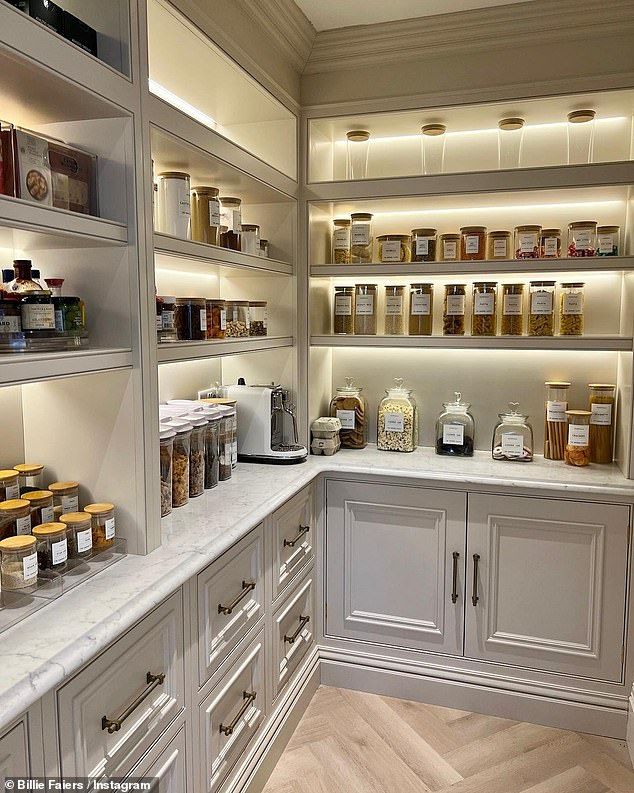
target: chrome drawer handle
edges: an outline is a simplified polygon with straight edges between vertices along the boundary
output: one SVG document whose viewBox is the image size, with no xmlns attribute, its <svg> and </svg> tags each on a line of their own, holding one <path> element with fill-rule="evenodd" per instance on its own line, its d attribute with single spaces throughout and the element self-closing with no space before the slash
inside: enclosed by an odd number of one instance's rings
<svg viewBox="0 0 634 793">
<path fill-rule="evenodd" d="M 243 691 L 243 696 L 244 702 L 239 711 L 231 723 L 227 725 L 220 724 L 220 733 L 229 736 L 233 733 L 236 727 L 242 718 L 256 698 L 256 692 L 251 692 Z"/>
<path fill-rule="evenodd" d="M 233 610 L 246 596 L 249 592 L 255 589 L 256 585 L 256 581 L 246 581 L 242 580 L 242 590 L 229 605 L 218 604 L 218 614 L 231 614 Z"/>
<path fill-rule="evenodd" d="M 451 599 L 453 604 L 457 603 L 458 597 L 457 587 L 458 569 L 458 561 L 460 556 L 459 552 L 454 551 L 452 555 L 453 557 L 453 564 L 452 587 L 452 592 Z"/>
<path fill-rule="evenodd" d="M 291 540 L 285 539 L 284 538 L 283 547 L 289 547 L 293 548 L 298 543 L 300 539 L 310 531 L 310 526 L 306 525 L 300 525 L 300 529 L 297 535 Z"/>
<path fill-rule="evenodd" d="M 479 564 L 480 556 L 479 554 L 473 554 L 473 579 L 472 598 L 472 602 L 473 606 L 476 606 L 479 600 L 478 589 L 478 568 Z"/>
<path fill-rule="evenodd" d="M 284 641 L 290 644 L 292 644 L 296 641 L 303 629 L 308 623 L 310 620 L 310 616 L 304 616 L 300 615 L 300 619 L 298 627 L 295 632 L 291 635 L 284 635 Z"/>
<path fill-rule="evenodd" d="M 136 709 L 156 688 L 164 683 L 165 679 L 165 674 L 163 673 L 156 675 L 147 672 L 146 677 L 147 686 L 139 695 L 121 714 L 118 718 L 113 719 L 103 716 L 101 726 L 102 730 L 106 730 L 111 734 L 118 732 L 121 728 L 123 723 Z"/>
</svg>

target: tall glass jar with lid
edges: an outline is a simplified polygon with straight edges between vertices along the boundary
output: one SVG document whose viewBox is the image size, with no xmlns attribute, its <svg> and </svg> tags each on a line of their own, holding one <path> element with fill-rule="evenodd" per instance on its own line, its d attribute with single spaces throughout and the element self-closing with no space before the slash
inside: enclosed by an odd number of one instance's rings
<svg viewBox="0 0 634 793">
<path fill-rule="evenodd" d="M 241 250 L 240 243 L 240 234 L 242 229 L 241 210 L 241 199 L 234 197 L 225 197 L 220 197 L 220 221 L 221 225 L 220 234 L 220 246 L 237 251 Z"/>
<path fill-rule="evenodd" d="M 461 228 L 461 236 L 460 261 L 474 260 L 481 261 L 485 259 L 486 253 L 486 241 L 487 229 L 483 226 L 466 226 Z"/>
<path fill-rule="evenodd" d="M 176 432 L 173 428 L 165 426 L 160 426 L 159 430 L 160 446 L 160 480 L 161 494 L 160 498 L 161 508 L 161 517 L 165 517 L 172 512 L 172 464 L 174 440 Z"/>
<path fill-rule="evenodd" d="M 436 453 L 440 455 L 470 457 L 474 454 L 475 426 L 473 417 L 469 411 L 470 403 L 463 402 L 461 392 L 455 392 L 455 401 L 443 403 L 444 410 L 439 416 L 436 423 Z"/>
<path fill-rule="evenodd" d="M 568 393 L 571 383 L 563 381 L 549 381 L 545 382 L 546 392 L 544 444 L 544 458 L 554 460 L 564 460 L 566 441 L 567 421 L 566 412 L 568 408 Z"/>
<path fill-rule="evenodd" d="M 357 284 L 355 291 L 355 307 L 354 330 L 355 335 L 376 335 L 377 329 L 377 306 L 378 288 L 376 284 Z"/>
<path fill-rule="evenodd" d="M 473 286 L 473 303 L 472 336 L 495 336 L 497 328 L 497 282 L 476 282 Z"/>
<path fill-rule="evenodd" d="M 343 218 L 333 219 L 332 246 L 332 261 L 336 264 L 346 264 L 350 263 L 351 231 L 351 223 L 350 219 Z"/>
<path fill-rule="evenodd" d="M 560 284 L 559 317 L 559 333 L 563 336 L 579 336 L 583 334 L 584 326 L 584 288 L 585 284 L 582 282 L 569 282 Z"/>
<path fill-rule="evenodd" d="M 418 411 L 416 402 L 410 389 L 403 387 L 403 378 L 395 378 L 393 387 L 385 391 L 386 395 L 379 404 L 377 423 L 377 445 L 380 450 L 407 452 L 413 452 L 418 444 Z"/>
<path fill-rule="evenodd" d="M 530 336 L 554 336 L 554 302 L 556 281 L 530 281 L 530 297 L 529 320 L 528 332 Z"/>
<path fill-rule="evenodd" d="M 385 286 L 385 306 L 384 331 L 386 335 L 404 335 L 405 331 L 405 306 L 406 286 Z"/>
<path fill-rule="evenodd" d="M 502 308 L 500 332 L 501 336 L 521 336 L 524 332 L 524 284 L 520 283 L 514 284 L 503 284 L 502 291 Z"/>
<path fill-rule="evenodd" d="M 361 449 L 366 447 L 368 439 L 369 420 L 367 402 L 362 393 L 362 388 L 355 385 L 352 378 L 347 377 L 345 385 L 338 386 L 330 404 L 330 416 L 338 418 L 341 423 L 340 438 L 342 448 Z"/>
<path fill-rule="evenodd" d="M 411 230 L 411 262 L 422 262 L 426 261 L 433 262 L 436 260 L 437 243 L 437 230 L 434 228 L 417 228 Z"/>
<path fill-rule="evenodd" d="M 514 259 L 526 259 L 539 258 L 541 250 L 541 226 L 537 225 L 523 225 L 515 227 L 514 238 Z"/>
<path fill-rule="evenodd" d="M 334 291 L 333 314 L 333 333 L 336 335 L 350 335 L 354 334 L 355 305 L 355 286 L 335 286 Z"/>
<path fill-rule="evenodd" d="M 433 323 L 433 283 L 417 283 L 410 285 L 409 320 L 409 335 L 414 336 L 419 335 L 424 336 L 428 336 L 432 335 Z"/>
<path fill-rule="evenodd" d="M 197 497 L 203 494 L 204 490 L 205 460 L 205 434 L 208 421 L 202 412 L 186 414 L 183 418 L 191 424 L 192 428 L 190 440 L 189 481 L 189 498 Z"/>
<path fill-rule="evenodd" d="M 466 330 L 466 284 L 450 284 L 445 286 L 445 294 L 443 316 L 443 334 L 463 336 Z"/>
<path fill-rule="evenodd" d="M 499 421 L 494 430 L 492 444 L 492 457 L 496 460 L 530 462 L 533 458 L 533 431 L 528 419 L 528 415 L 518 412 L 519 403 L 509 403 L 509 410 L 499 414 Z"/>
<path fill-rule="evenodd" d="M 581 257 L 596 256 L 597 223 L 595 221 L 579 221 L 568 224 L 568 256 L 573 258 Z"/>
<path fill-rule="evenodd" d="M 367 213 L 359 212 L 351 214 L 351 250 L 350 261 L 353 263 L 371 263 L 373 250 L 372 219 L 372 213 Z"/>
<path fill-rule="evenodd" d="M 159 226 L 157 231 L 181 238 L 188 238 L 190 231 L 191 210 L 190 205 L 190 175 L 184 172 L 170 171 L 158 174 L 158 216 Z"/>
<path fill-rule="evenodd" d="M 213 245 L 219 245 L 220 211 L 219 191 L 216 187 L 204 186 L 192 187 L 191 194 L 191 240 Z"/>
</svg>

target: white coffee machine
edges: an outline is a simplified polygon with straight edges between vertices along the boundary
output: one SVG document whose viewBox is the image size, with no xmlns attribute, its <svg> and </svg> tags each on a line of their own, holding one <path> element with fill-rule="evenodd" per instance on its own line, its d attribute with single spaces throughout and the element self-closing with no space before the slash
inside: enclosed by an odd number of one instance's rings
<svg viewBox="0 0 634 793">
<path fill-rule="evenodd" d="M 238 459 L 243 461 L 290 464 L 306 461 L 308 454 L 308 449 L 298 443 L 297 423 L 293 407 L 290 403 L 288 391 L 280 386 L 274 385 L 263 386 L 259 385 L 248 386 L 239 380 L 240 384 L 222 388 L 228 399 L 236 400 L 237 406 L 238 440 Z"/>
</svg>

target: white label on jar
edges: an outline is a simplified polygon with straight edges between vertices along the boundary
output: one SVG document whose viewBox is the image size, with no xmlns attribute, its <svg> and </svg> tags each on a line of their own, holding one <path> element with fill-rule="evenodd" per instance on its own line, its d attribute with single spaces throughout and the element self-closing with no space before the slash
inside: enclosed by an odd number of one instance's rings
<svg viewBox="0 0 634 793">
<path fill-rule="evenodd" d="M 211 198 L 209 201 L 209 227 L 216 227 L 220 226 L 220 204 L 217 199 Z"/>
<path fill-rule="evenodd" d="M 37 578 L 38 572 L 38 568 L 37 553 L 34 553 L 27 556 L 22 559 L 23 569 L 23 576 L 26 582 Z"/>
<path fill-rule="evenodd" d="M 465 240 L 465 252 L 468 254 L 477 254 L 479 251 L 479 235 L 466 235 Z"/>
<path fill-rule="evenodd" d="M 614 243 L 612 235 L 610 234 L 604 235 L 602 234 L 598 236 L 598 249 L 599 253 L 604 254 L 609 254 L 613 253 Z"/>
<path fill-rule="evenodd" d="M 501 434 L 501 450 L 504 455 L 513 456 L 520 456 L 523 452 L 523 436 L 519 434 L 510 432 Z"/>
<path fill-rule="evenodd" d="M 44 523 L 52 522 L 54 519 L 54 508 L 51 506 L 41 507 L 41 522 Z"/>
<path fill-rule="evenodd" d="M 27 535 L 31 534 L 32 525 L 31 524 L 31 519 L 30 514 L 25 517 L 21 517 L 16 519 L 16 531 L 17 535 Z"/>
<path fill-rule="evenodd" d="M 577 250 L 586 250 L 592 248 L 592 240 L 593 234 L 592 230 L 588 229 L 589 230 L 574 230 L 574 245 Z"/>
<path fill-rule="evenodd" d="M 457 316 L 464 315 L 465 311 L 465 295 L 448 295 L 446 298 L 446 314 L 449 316 Z"/>
<path fill-rule="evenodd" d="M 402 296 L 398 295 L 386 296 L 386 308 L 385 312 L 387 316 L 402 315 L 403 311 L 403 300 Z"/>
<path fill-rule="evenodd" d="M 367 295 L 358 295 L 356 301 L 356 315 L 372 315 L 374 312 L 374 296 L 371 294 Z"/>
<path fill-rule="evenodd" d="M 0 316 L 0 334 L 7 333 L 19 333 L 21 330 L 21 324 L 19 316 Z"/>
<path fill-rule="evenodd" d="M 398 240 L 388 240 L 381 243 L 381 261 L 385 263 L 396 262 L 401 262 L 401 242 Z"/>
<path fill-rule="evenodd" d="M 241 232 L 241 208 L 237 209 L 228 207 L 226 208 L 221 208 L 220 217 L 221 215 L 221 225 L 226 226 L 228 230 L 236 232 Z"/>
<path fill-rule="evenodd" d="M 411 312 L 412 316 L 431 315 L 431 294 L 419 294 L 415 293 L 412 295 Z"/>
<path fill-rule="evenodd" d="M 24 330 L 55 330 L 55 312 L 52 304 L 27 304 L 21 306 L 22 322 L 22 326 Z"/>
<path fill-rule="evenodd" d="M 558 252 L 558 237 L 545 237 L 543 240 L 543 255 L 547 257 L 556 257 Z"/>
<path fill-rule="evenodd" d="M 443 444 L 450 445 L 464 445 L 464 426 L 461 424 L 445 424 L 443 427 Z"/>
<path fill-rule="evenodd" d="M 105 520 L 104 526 L 105 532 L 105 536 L 106 540 L 112 540 L 115 536 L 115 521 L 114 517 Z"/>
<path fill-rule="evenodd" d="M 77 548 L 78 553 L 84 553 L 88 551 L 92 548 L 92 533 L 91 529 L 76 532 Z"/>
<path fill-rule="evenodd" d="M 429 255 L 429 243 L 432 238 L 428 237 L 417 237 L 416 240 L 415 251 L 418 256 L 422 255 L 425 256 Z"/>
<path fill-rule="evenodd" d="M 495 293 L 475 293 L 474 298 L 474 314 L 479 315 L 493 315 L 495 306 Z"/>
<path fill-rule="evenodd" d="M 572 293 L 570 294 L 564 294 L 563 299 L 563 314 L 568 315 L 579 315 L 583 314 L 583 295 L 580 293 Z"/>
<path fill-rule="evenodd" d="M 79 504 L 79 500 L 77 495 L 62 495 L 61 499 L 62 513 L 73 512 L 78 511 Z"/>
<path fill-rule="evenodd" d="M 519 251 L 524 254 L 529 253 L 534 253 L 537 251 L 538 243 L 538 234 L 533 232 L 528 233 L 518 233 L 519 247 Z"/>
<path fill-rule="evenodd" d="M 508 258 L 507 239 L 504 238 L 500 239 L 493 239 L 493 258 Z"/>
<path fill-rule="evenodd" d="M 67 551 L 67 540 L 65 537 L 64 539 L 51 544 L 52 564 L 55 565 L 64 563 L 67 559 L 68 552 Z"/>
<path fill-rule="evenodd" d="M 553 306 L 553 297 L 552 292 L 544 291 L 533 292 L 531 296 L 531 313 L 537 315 L 547 315 L 552 314 Z"/>
<path fill-rule="evenodd" d="M 220 314 L 220 328 L 222 331 L 226 330 L 227 322 L 227 316 L 226 311 L 225 309 L 221 309 Z"/>
<path fill-rule="evenodd" d="M 175 312 L 163 310 L 161 316 L 161 326 L 163 330 L 175 330 Z"/>
<path fill-rule="evenodd" d="M 352 225 L 351 230 L 351 244 L 354 246 L 358 245 L 363 246 L 369 245 L 370 239 L 370 229 L 369 224 L 363 223 L 357 223 Z"/>
<path fill-rule="evenodd" d="M 16 485 L 7 485 L 5 488 L 5 500 L 10 500 L 19 498 L 19 485 L 15 484 Z"/>
<path fill-rule="evenodd" d="M 448 260 L 457 258 L 457 241 L 443 241 L 443 259 Z"/>
<path fill-rule="evenodd" d="M 350 295 L 337 294 L 335 297 L 335 315 L 341 316 L 344 315 L 351 315 L 352 313 L 351 309 L 352 303 L 352 299 Z"/>
<path fill-rule="evenodd" d="M 612 404 L 607 404 L 593 403 L 591 406 L 591 414 L 590 423 L 595 425 L 610 426 L 612 421 Z"/>
<path fill-rule="evenodd" d="M 342 227 L 334 229 L 333 238 L 333 248 L 336 250 L 348 250 L 350 246 L 350 227 Z"/>
<path fill-rule="evenodd" d="M 388 412 L 384 414 L 384 428 L 385 432 L 396 432 L 400 433 L 404 432 L 404 414 L 396 412 Z"/>
<path fill-rule="evenodd" d="M 546 409 L 547 419 L 548 422 L 559 422 L 563 423 L 567 421 L 566 412 L 569 403 L 560 401 L 547 401 Z"/>
<path fill-rule="evenodd" d="M 350 430 L 354 430 L 355 426 L 356 412 L 353 410 L 341 410 L 337 409 L 336 412 L 336 416 L 340 421 L 343 429 Z"/>
<path fill-rule="evenodd" d="M 503 301 L 503 311 L 504 315 L 522 315 L 522 295 L 509 294 L 505 294 Z"/>
<path fill-rule="evenodd" d="M 188 190 L 179 190 L 178 203 L 178 207 L 179 215 L 184 218 L 186 217 L 189 218 L 191 213 L 190 204 L 190 196 Z"/>
<path fill-rule="evenodd" d="M 200 309 L 199 313 L 200 321 L 200 328 L 202 331 L 206 331 L 207 327 L 207 322 L 206 309 Z"/>
<path fill-rule="evenodd" d="M 583 424 L 569 424 L 568 431 L 568 444 L 572 446 L 578 446 L 587 447 L 589 444 L 589 425 Z"/>
</svg>

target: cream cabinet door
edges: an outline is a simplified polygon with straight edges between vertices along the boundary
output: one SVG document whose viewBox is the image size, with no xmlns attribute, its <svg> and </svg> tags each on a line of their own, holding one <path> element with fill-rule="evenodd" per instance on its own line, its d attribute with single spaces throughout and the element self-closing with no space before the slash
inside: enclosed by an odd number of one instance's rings
<svg viewBox="0 0 634 793">
<path fill-rule="evenodd" d="M 621 679 L 626 592 L 629 521 L 629 507 L 625 506 L 503 496 L 469 495 L 469 511 L 465 655 L 471 658 L 506 663 L 530 668 L 615 681 Z"/>
<path fill-rule="evenodd" d="M 130 777 L 151 780 L 150 793 L 187 793 L 185 729 L 184 725 L 174 737 L 158 755 L 154 751 L 132 771 Z"/>
<path fill-rule="evenodd" d="M 0 737 L 0 790 L 5 791 L 5 779 L 11 777 L 25 777 L 29 775 L 30 771 L 28 738 L 26 720 L 24 719 L 9 731 Z"/>
<path fill-rule="evenodd" d="M 272 542 L 272 566 L 273 570 L 272 593 L 273 600 L 302 572 L 313 557 L 313 537 L 314 533 L 313 516 L 313 489 L 309 486 L 296 495 L 271 515 L 267 523 L 267 530 Z"/>
<path fill-rule="evenodd" d="M 313 574 L 312 569 L 306 578 L 300 581 L 296 589 L 290 592 L 273 617 L 272 646 L 273 689 L 275 698 L 292 678 L 314 641 L 314 607 Z"/>
<path fill-rule="evenodd" d="M 463 581 L 466 523 L 466 495 L 462 493 L 396 485 L 330 481 L 327 486 L 327 617 L 326 632 L 330 635 L 396 646 L 457 654 L 462 654 L 463 630 Z"/>
</svg>

